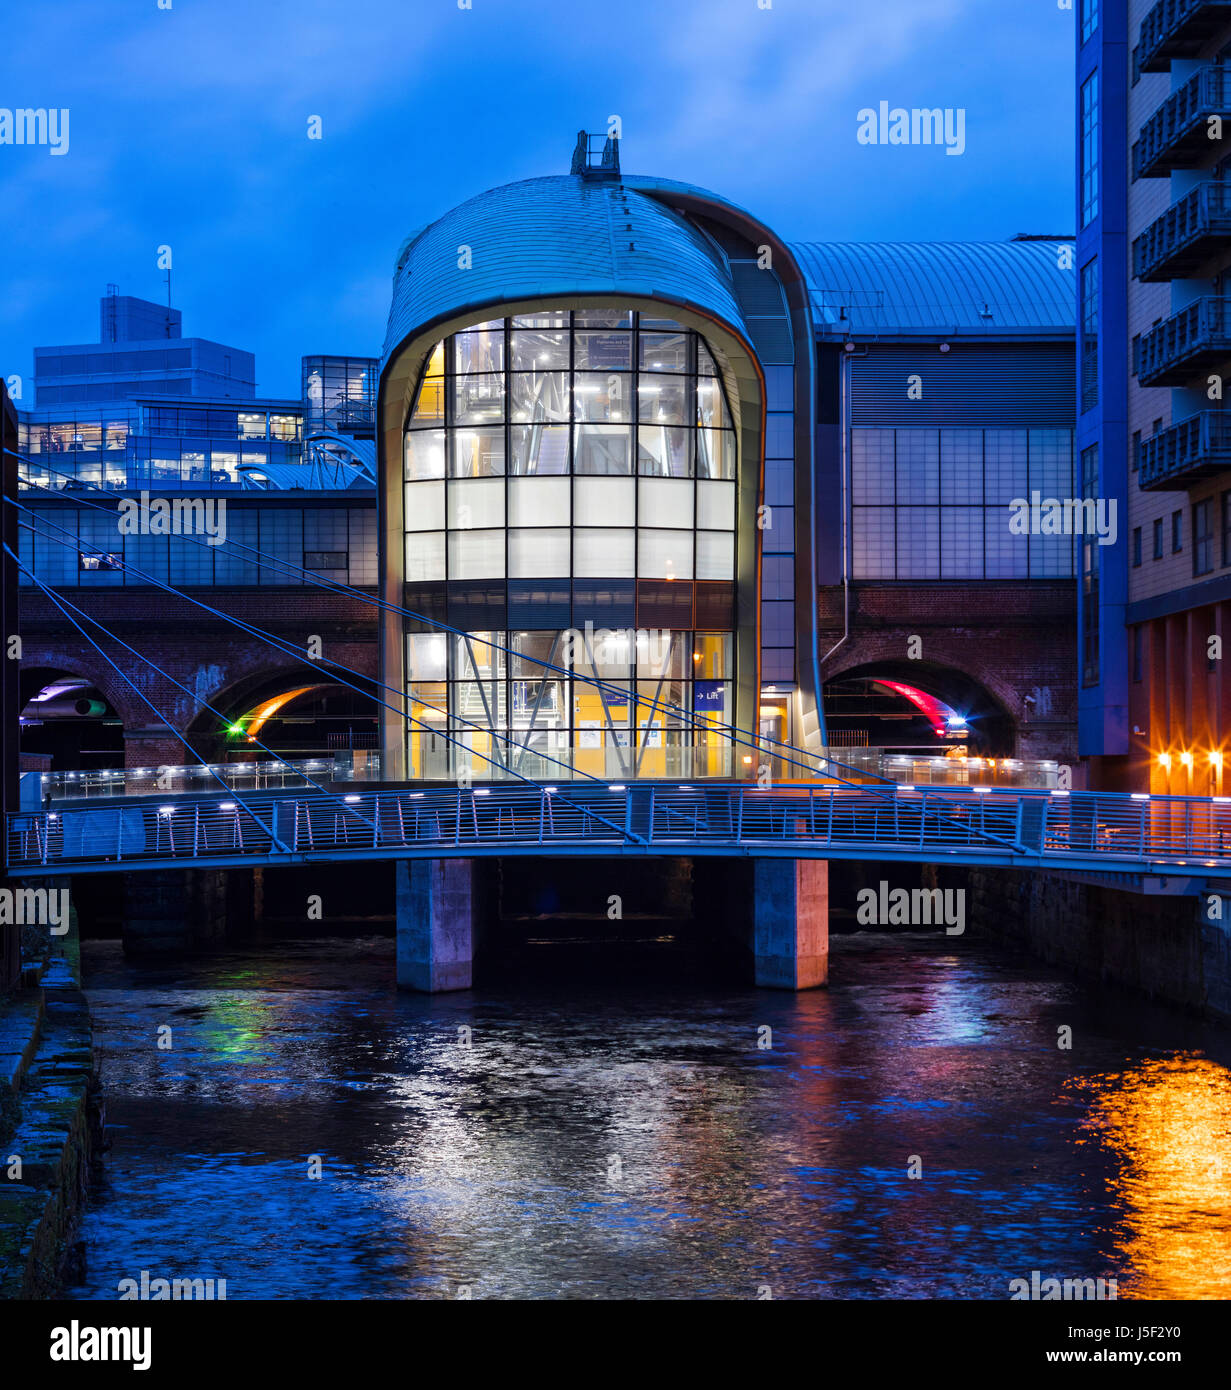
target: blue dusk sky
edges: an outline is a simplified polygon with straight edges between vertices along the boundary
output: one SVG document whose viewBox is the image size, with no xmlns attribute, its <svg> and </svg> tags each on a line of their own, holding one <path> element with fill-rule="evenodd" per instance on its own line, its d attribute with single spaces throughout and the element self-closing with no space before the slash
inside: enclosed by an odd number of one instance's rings
<svg viewBox="0 0 1231 1390">
<path fill-rule="evenodd" d="M 301 354 L 380 353 L 395 253 L 404 238 L 457 203 L 493 185 L 567 170 L 576 132 L 621 117 L 623 169 L 705 185 L 753 211 L 788 240 L 971 240 L 1007 238 L 1018 232 L 1072 234 L 1074 13 L 1053 0 L 789 0 L 595 0 L 459 0 L 169 0 L 6 0 L 0 108 L 68 108 L 68 152 L 0 143 L 0 213 L 5 274 L 0 301 L 0 373 L 29 375 L 33 346 L 96 340 L 98 299 L 112 281 L 125 293 L 161 301 L 166 294 L 156 248 L 173 248 L 173 303 L 184 312 L 184 331 L 256 352 L 259 394 L 298 396 Z M 859 143 L 859 111 L 890 105 L 964 110 L 966 150 Z M 307 138 L 311 116 L 320 117 L 323 139 Z"/>
</svg>

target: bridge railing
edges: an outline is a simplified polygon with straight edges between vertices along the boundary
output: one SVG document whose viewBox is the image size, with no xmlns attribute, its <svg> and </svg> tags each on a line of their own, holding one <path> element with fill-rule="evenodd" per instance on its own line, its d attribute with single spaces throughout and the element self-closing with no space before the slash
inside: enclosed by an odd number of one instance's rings
<svg viewBox="0 0 1231 1390">
<path fill-rule="evenodd" d="M 629 786 L 443 788 L 313 796 L 251 797 L 170 804 L 110 804 L 8 816 L 5 851 L 9 868 L 54 870 L 195 860 L 341 857 L 390 852 L 445 854 L 468 850 L 534 852 L 536 848 L 603 851 L 642 846 L 686 854 L 690 846 L 755 851 L 758 846 L 796 847 L 813 856 L 827 847 L 908 852 L 914 857 L 962 855 L 972 863 L 992 853 L 1026 865 L 1056 860 L 1098 861 L 1123 869 L 1153 861 L 1200 866 L 1231 866 L 1231 799 L 1160 797 L 973 789 L 898 789 L 894 794 L 839 786 L 760 788 L 727 784 L 688 787 L 635 783 Z"/>
</svg>

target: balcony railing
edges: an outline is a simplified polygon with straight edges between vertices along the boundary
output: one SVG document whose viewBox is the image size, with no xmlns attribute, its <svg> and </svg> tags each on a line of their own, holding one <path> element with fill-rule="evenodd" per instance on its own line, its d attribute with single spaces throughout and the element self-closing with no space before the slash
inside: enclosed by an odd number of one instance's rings
<svg viewBox="0 0 1231 1390">
<path fill-rule="evenodd" d="M 1231 183 L 1211 182 L 1200 185 L 1175 203 L 1133 241 L 1133 273 L 1140 282 L 1158 282 L 1190 276 L 1211 256 L 1226 249 L 1231 233 Z"/>
<path fill-rule="evenodd" d="M 1211 66 L 1202 68 L 1167 98 L 1142 127 L 1139 138 L 1132 147 L 1132 174 L 1134 179 L 1165 176 L 1173 170 L 1199 167 L 1213 156 L 1222 146 L 1210 137 L 1209 118 L 1217 116 L 1231 119 L 1231 102 L 1227 99 L 1230 88 L 1224 67 Z"/>
<path fill-rule="evenodd" d="M 1138 70 L 1142 72 L 1166 72 L 1172 59 L 1195 57 L 1215 34 L 1231 21 L 1231 0 L 1159 0 L 1142 21 L 1135 56 Z"/>
<path fill-rule="evenodd" d="M 1183 386 L 1204 367 L 1231 358 L 1231 297 L 1205 297 L 1197 300 L 1135 341 L 1134 348 L 1134 370 L 1142 386 Z"/>
<path fill-rule="evenodd" d="M 1188 486 L 1202 479 L 1231 469 L 1231 414 L 1209 411 L 1200 413 L 1159 432 L 1140 444 L 1138 483 L 1142 490 L 1171 489 Z"/>
</svg>

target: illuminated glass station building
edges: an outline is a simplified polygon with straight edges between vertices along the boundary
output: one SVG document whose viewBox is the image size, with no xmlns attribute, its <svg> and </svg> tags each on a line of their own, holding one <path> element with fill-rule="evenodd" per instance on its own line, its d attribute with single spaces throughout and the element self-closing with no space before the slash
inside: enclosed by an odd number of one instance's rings
<svg viewBox="0 0 1231 1390">
<path fill-rule="evenodd" d="M 894 294 L 846 289 L 868 266 L 844 263 L 841 248 L 790 247 L 743 209 L 692 185 L 620 174 L 617 142 L 581 135 L 570 175 L 532 179 L 481 193 L 407 240 L 399 253 L 376 405 L 384 685 L 407 691 L 405 718 L 386 712 L 382 740 L 389 778 L 600 778 L 752 776 L 761 758 L 721 731 L 727 724 L 818 753 L 826 747 L 818 645 L 817 584 L 842 584 L 845 554 L 863 554 L 868 538 L 847 534 L 842 478 L 854 425 L 919 424 L 898 431 L 903 475 L 874 519 L 894 551 L 894 515 L 915 504 L 906 525 L 936 523 L 928 555 L 907 577 L 970 580 L 1010 577 L 1058 583 L 1071 610 L 1071 540 L 1022 542 L 1021 566 L 1006 566 L 1008 501 L 1045 477 L 1048 490 L 1072 491 L 1072 276 L 1043 237 L 942 256 L 924 245 L 885 261 L 886 280 L 909 279 L 930 312 L 880 328 Z M 919 337 L 940 402 L 902 409 L 911 355 L 888 358 L 861 340 L 858 366 L 842 362 L 861 339 Z M 816 265 L 840 293 L 817 300 Z M 1012 392 L 985 389 L 999 371 L 1016 384 Z M 892 393 L 881 379 L 902 361 Z"/>
</svg>

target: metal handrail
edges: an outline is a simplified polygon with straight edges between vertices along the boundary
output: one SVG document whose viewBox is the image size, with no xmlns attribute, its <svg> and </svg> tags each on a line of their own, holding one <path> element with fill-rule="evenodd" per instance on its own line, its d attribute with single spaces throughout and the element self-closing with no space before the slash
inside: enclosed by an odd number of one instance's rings
<svg viewBox="0 0 1231 1390">
<path fill-rule="evenodd" d="M 635 784 L 628 788 L 570 788 L 567 798 L 547 788 L 521 786 L 378 791 L 341 802 L 327 795 L 256 798 L 245 808 L 199 800 L 169 807 L 109 805 L 9 814 L 4 828 L 9 869 L 57 871 L 226 859 L 278 862 L 311 858 L 356 858 L 398 851 L 431 855 L 480 851 L 516 854 L 559 848 L 578 853 L 629 849 L 644 852 L 793 850 L 804 856 L 823 857 L 828 850 L 852 848 L 981 862 L 994 855 L 1026 865 L 1078 860 L 1132 871 L 1157 863 L 1231 869 L 1231 798 L 1140 796 L 1086 792 L 1059 793 L 988 788 L 898 790 L 895 795 L 830 786 L 767 789 L 728 784 L 702 788 Z M 277 816 L 291 831 L 289 848 L 278 848 L 268 831 Z M 823 815 L 818 815 L 817 790 L 827 794 Z"/>
</svg>

